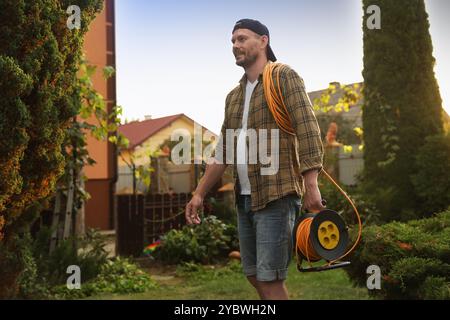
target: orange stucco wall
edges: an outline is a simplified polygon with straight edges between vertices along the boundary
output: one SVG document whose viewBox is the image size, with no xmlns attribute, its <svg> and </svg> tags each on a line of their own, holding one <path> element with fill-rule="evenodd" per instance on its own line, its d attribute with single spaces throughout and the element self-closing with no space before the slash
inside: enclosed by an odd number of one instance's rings
<svg viewBox="0 0 450 320">
<path fill-rule="evenodd" d="M 93 78 L 93 83 L 95 88 L 103 97 L 107 97 L 107 89 L 106 81 L 102 76 L 102 69 L 107 65 L 106 46 L 106 14 L 104 9 L 101 14 L 99 14 L 90 26 L 90 29 L 85 38 L 84 49 L 88 63 L 96 66 L 97 70 Z M 88 135 L 88 148 L 90 156 L 98 163 L 94 165 L 85 167 L 85 173 L 89 179 L 103 179 L 108 178 L 107 155 L 107 143 L 103 141 L 99 141 Z M 88 121 L 92 123 L 96 123 L 95 119 L 89 119 Z"/>
<path fill-rule="evenodd" d="M 91 158 L 95 160 L 96 164 L 83 168 L 88 180 L 85 185 L 87 191 L 92 197 L 87 201 L 85 209 L 85 223 L 87 228 L 98 228 L 104 230 L 113 228 L 112 221 L 113 212 L 114 180 L 116 179 L 117 169 L 114 148 L 112 144 L 106 141 L 99 141 L 92 137 L 88 133 L 88 150 Z M 116 105 L 115 78 L 111 78 L 107 81 L 103 76 L 103 68 L 108 65 L 115 67 L 114 20 L 114 0 L 105 0 L 103 10 L 90 25 L 89 32 L 85 35 L 84 50 L 88 64 L 98 67 L 92 79 L 94 87 L 104 98 L 107 105 Z M 96 120 L 93 118 L 87 122 L 95 124 Z"/>
</svg>

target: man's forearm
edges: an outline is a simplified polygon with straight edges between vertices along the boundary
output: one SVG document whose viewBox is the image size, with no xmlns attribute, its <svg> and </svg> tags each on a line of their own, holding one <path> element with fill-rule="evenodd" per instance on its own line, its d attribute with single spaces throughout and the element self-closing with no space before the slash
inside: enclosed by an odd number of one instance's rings
<svg viewBox="0 0 450 320">
<path fill-rule="evenodd" d="M 319 171 L 315 169 L 311 170 L 309 170 L 303 173 L 304 180 L 305 182 L 305 187 L 307 190 L 313 188 L 317 187 L 318 183 L 317 184 L 318 175 Z"/>
<path fill-rule="evenodd" d="M 199 196 L 203 198 L 213 186 L 217 183 L 224 173 L 228 165 L 224 164 L 214 163 L 206 166 L 205 174 L 201 179 L 194 193 Z"/>
</svg>

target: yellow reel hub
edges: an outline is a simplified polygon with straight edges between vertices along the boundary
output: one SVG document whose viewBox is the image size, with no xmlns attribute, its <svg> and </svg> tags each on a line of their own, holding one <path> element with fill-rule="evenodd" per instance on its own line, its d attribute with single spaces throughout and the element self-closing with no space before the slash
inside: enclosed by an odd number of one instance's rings
<svg viewBox="0 0 450 320">
<path fill-rule="evenodd" d="M 338 228 L 334 222 L 330 221 L 324 221 L 319 225 L 318 232 L 318 238 L 319 242 L 325 249 L 332 250 L 336 248 L 339 242 L 340 233 Z"/>
</svg>

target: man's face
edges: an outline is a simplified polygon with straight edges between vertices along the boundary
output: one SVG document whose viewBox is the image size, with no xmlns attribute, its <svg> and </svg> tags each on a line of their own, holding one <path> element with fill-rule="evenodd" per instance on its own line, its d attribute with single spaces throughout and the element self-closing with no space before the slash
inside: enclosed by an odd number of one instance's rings
<svg viewBox="0 0 450 320">
<path fill-rule="evenodd" d="M 267 36 L 261 36 L 252 31 L 248 29 L 238 29 L 232 34 L 233 52 L 236 59 L 236 63 L 238 66 L 247 67 L 251 66 L 257 59 L 259 55 L 264 53 L 265 44 L 268 40 Z"/>
</svg>

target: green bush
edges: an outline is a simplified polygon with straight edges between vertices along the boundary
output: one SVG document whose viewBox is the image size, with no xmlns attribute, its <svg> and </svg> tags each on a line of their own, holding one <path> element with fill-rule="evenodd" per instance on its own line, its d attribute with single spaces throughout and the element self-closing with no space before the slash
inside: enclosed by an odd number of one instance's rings
<svg viewBox="0 0 450 320">
<path fill-rule="evenodd" d="M 238 248 L 237 231 L 236 226 L 224 223 L 215 216 L 207 216 L 200 225 L 192 226 L 186 226 L 179 230 L 171 230 L 161 238 L 162 244 L 155 252 L 156 258 L 164 262 L 177 264 L 181 262 L 197 262 L 206 264 L 216 261 L 222 257 L 226 257 L 230 251 Z"/>
<path fill-rule="evenodd" d="M 97 230 L 90 229 L 86 233 L 85 237 L 77 239 L 77 243 L 78 249 L 75 248 L 75 244 L 73 239 L 69 239 L 61 242 L 50 255 L 48 252 L 48 246 L 41 246 L 42 252 L 37 247 L 33 251 L 40 256 L 36 256 L 40 274 L 46 274 L 51 284 L 56 284 L 65 283 L 67 276 L 66 270 L 68 265 L 78 265 L 83 270 L 82 275 L 82 282 L 85 282 L 97 276 L 100 272 L 101 266 L 106 263 L 108 254 L 105 249 L 106 243 L 106 238 L 100 234 Z M 44 242 L 46 237 L 44 235 L 40 241 Z M 48 235 L 50 235 L 50 230 L 44 230 L 43 233 L 49 232 Z M 39 245 L 39 237 L 36 245 Z"/>
<path fill-rule="evenodd" d="M 35 240 L 28 233 L 16 242 L 19 249 L 20 259 L 24 269 L 18 279 L 19 287 L 18 298 L 27 299 L 77 299 L 105 293 L 139 293 L 155 287 L 155 283 L 148 274 L 141 270 L 133 263 L 126 259 L 117 258 L 113 260 L 108 260 L 107 253 L 104 248 L 105 244 L 105 238 L 95 230 L 89 230 L 84 238 L 77 239 L 79 249 L 75 251 L 73 239 L 67 240 L 59 244 L 51 254 L 48 253 L 51 230 L 43 227 L 38 233 Z M 76 265 L 80 267 L 81 273 L 81 289 L 67 289 L 66 282 L 69 275 L 66 272 L 69 265 Z"/>
<path fill-rule="evenodd" d="M 416 157 L 417 168 L 417 173 L 411 177 L 416 192 L 421 199 L 421 210 L 427 212 L 437 212 L 445 209 L 450 203 L 450 133 L 427 137 L 425 145 L 420 148 Z"/>
<path fill-rule="evenodd" d="M 395 262 L 392 267 L 388 280 L 386 280 L 386 289 L 392 297 L 400 297 L 404 299 L 450 299 L 450 290 L 449 283 L 450 265 L 443 262 L 437 259 L 427 259 L 416 257 L 408 257 Z"/>
<path fill-rule="evenodd" d="M 17 278 L 23 271 L 20 259 L 21 253 L 16 251 L 16 235 L 22 235 L 23 228 L 32 225 L 23 217 L 29 208 L 43 203 L 48 196 L 55 190 L 56 183 L 63 173 L 66 162 L 63 145 L 69 124 L 78 113 L 83 103 L 79 93 L 77 75 L 83 49 L 83 39 L 91 22 L 103 7 L 103 0 L 37 0 L 33 1 L 15 0 L 0 0 L 0 134 L 2 138 L 0 144 L 0 238 L 3 242 L 0 248 L 0 268 L 9 263 L 9 268 L 1 268 L 0 277 L 0 298 L 10 298 L 9 293 L 16 294 L 18 290 Z M 66 10 L 69 5 L 76 5 L 80 7 L 83 22 L 79 30 L 72 30 L 67 27 L 66 20 L 68 16 Z M 17 259 L 6 262 L 6 258 Z"/>
<path fill-rule="evenodd" d="M 155 288 L 157 286 L 153 279 L 151 279 L 150 275 L 138 268 L 138 266 L 127 259 L 117 258 L 114 260 L 110 260 L 102 265 L 100 274 L 97 277 L 86 283 L 81 282 L 81 287 L 79 290 L 75 289 L 69 290 L 65 285 L 55 288 L 52 292 L 53 297 L 59 299 L 76 299 L 108 293 L 111 294 L 117 294 L 140 293 Z"/>
<path fill-rule="evenodd" d="M 349 225 L 357 223 L 356 215 L 352 206 L 340 191 L 327 179 L 322 175 L 319 181 L 319 186 L 322 197 L 327 201 L 326 207 L 341 214 L 344 219 Z M 379 224 L 381 214 L 371 199 L 367 196 L 363 194 L 361 188 L 352 186 L 345 186 L 340 184 L 341 187 L 353 201 L 361 217 L 362 221 L 366 224 Z"/>
<path fill-rule="evenodd" d="M 437 214 L 430 218 L 411 221 L 407 223 L 394 222 L 380 226 L 370 226 L 363 229 L 362 239 L 360 244 L 352 255 L 352 263 L 346 270 L 355 284 L 362 286 L 366 286 L 367 277 L 366 270 L 369 265 L 378 265 L 382 273 L 381 290 L 371 290 L 369 294 L 386 299 L 450 299 L 450 207 L 445 211 Z"/>
<path fill-rule="evenodd" d="M 32 240 L 29 233 L 25 233 L 23 236 L 16 235 L 14 242 L 16 251 L 14 253 L 9 251 L 9 256 L 5 256 L 5 260 L 0 259 L 0 266 L 2 271 L 9 272 L 8 268 L 15 269 L 19 269 L 14 263 L 20 264 L 20 270 L 23 271 L 17 275 L 17 286 L 11 286 L 11 291 L 5 295 L 12 298 L 40 298 L 48 296 L 48 286 L 45 280 L 41 281 L 38 268 L 32 249 Z M 0 247 L 2 244 L 0 241 Z"/>
<path fill-rule="evenodd" d="M 236 209 L 233 204 L 232 206 L 231 204 L 223 201 L 218 201 L 214 198 L 212 197 L 208 199 L 208 204 L 212 207 L 211 210 L 214 215 L 215 216 L 222 221 L 228 224 L 232 224 L 236 226 L 237 224 L 237 214 Z"/>
<path fill-rule="evenodd" d="M 19 286 L 19 291 L 18 296 L 21 298 L 44 298 L 48 295 L 51 288 L 64 284 L 65 285 L 68 275 L 66 272 L 68 266 L 73 265 L 79 266 L 81 270 L 81 282 L 84 283 L 96 277 L 100 274 L 102 266 L 106 264 L 108 254 L 104 248 L 106 244 L 105 237 L 95 230 L 88 230 L 85 237 L 77 239 L 78 251 L 75 247 L 74 239 L 65 240 L 58 244 L 52 253 L 49 253 L 49 247 L 51 235 L 51 229 L 44 227 L 39 231 L 34 239 L 27 233 L 18 241 L 24 268 L 18 280 Z"/>
<path fill-rule="evenodd" d="M 410 177 L 420 171 L 415 158 L 421 148 L 427 143 L 426 138 L 443 132 L 442 109 L 442 102 L 437 81 L 433 70 L 435 61 L 430 33 L 430 24 L 424 0 L 411 1 L 407 0 L 362 0 L 363 11 L 367 12 L 368 8 L 376 3 L 382 10 L 384 18 L 381 32 L 373 32 L 363 18 L 363 52 L 364 103 L 362 107 L 362 121 L 364 145 L 364 159 L 363 180 L 368 194 L 374 194 L 373 200 L 380 211 L 384 222 L 405 221 L 428 217 L 420 207 L 422 200 L 416 191 Z M 433 177 L 437 174 L 431 171 L 437 167 L 431 166 L 429 171 Z M 438 212 L 431 208 L 427 208 L 426 213 Z M 436 160 L 432 160 L 426 164 L 430 165 Z M 434 182 L 433 178 L 429 178 L 429 183 Z"/>
</svg>

